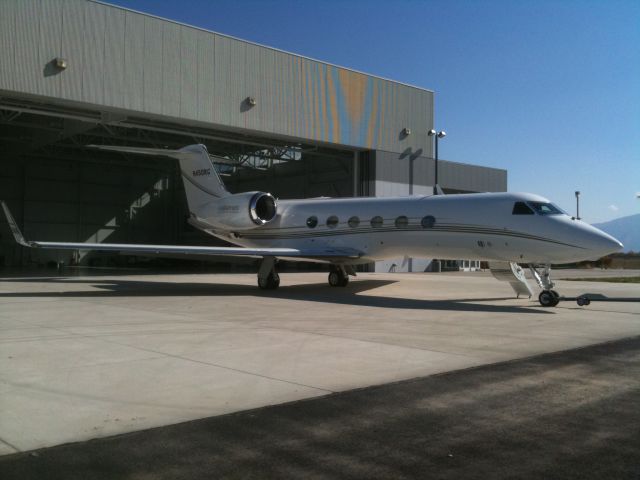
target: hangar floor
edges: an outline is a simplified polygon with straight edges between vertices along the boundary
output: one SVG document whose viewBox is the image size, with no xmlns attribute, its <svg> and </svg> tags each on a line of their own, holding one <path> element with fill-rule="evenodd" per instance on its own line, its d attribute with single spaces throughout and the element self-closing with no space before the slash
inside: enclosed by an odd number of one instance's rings
<svg viewBox="0 0 640 480">
<path fill-rule="evenodd" d="M 596 302 L 582 308 L 569 301 L 547 310 L 532 300 L 511 298 L 510 287 L 483 274 L 362 274 L 345 289 L 330 288 L 323 273 L 282 274 L 282 286 L 277 292 L 263 293 L 255 285 L 255 275 L 145 275 L 77 277 L 21 277 L 0 279 L 0 411 L 0 453 L 4 454 L 144 429 L 364 387 L 610 341 L 640 334 L 640 302 Z M 640 297 L 637 285 L 559 281 L 558 290 L 567 296 L 594 291 L 612 297 Z"/>
</svg>

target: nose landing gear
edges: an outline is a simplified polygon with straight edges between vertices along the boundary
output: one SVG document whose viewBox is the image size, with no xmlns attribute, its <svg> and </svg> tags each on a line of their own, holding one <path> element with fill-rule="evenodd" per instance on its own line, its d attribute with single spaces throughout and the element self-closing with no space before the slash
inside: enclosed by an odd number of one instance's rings
<svg viewBox="0 0 640 480">
<path fill-rule="evenodd" d="M 530 270 L 539 287 L 543 289 L 538 298 L 542 307 L 554 307 L 560 302 L 560 295 L 552 288 L 556 285 L 551 280 L 550 275 L 551 269 L 551 265 L 545 265 L 541 274 L 534 265 L 530 265 Z"/>
</svg>

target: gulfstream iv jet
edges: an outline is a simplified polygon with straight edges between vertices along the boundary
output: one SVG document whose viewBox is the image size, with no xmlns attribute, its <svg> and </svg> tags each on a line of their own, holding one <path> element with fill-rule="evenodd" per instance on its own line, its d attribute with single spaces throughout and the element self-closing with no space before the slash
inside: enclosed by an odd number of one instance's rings
<svg viewBox="0 0 640 480">
<path fill-rule="evenodd" d="M 533 194 L 493 193 L 421 196 L 390 198 L 324 198 L 278 201 L 271 194 L 257 191 L 234 194 L 228 192 L 216 171 L 205 146 L 197 144 L 174 150 L 104 146 L 94 146 L 106 150 L 171 157 L 179 161 L 190 214 L 189 223 L 198 229 L 235 245 L 230 247 L 54 242 L 25 240 L 3 201 L 3 206 L 17 243 L 30 248 L 93 250 L 146 253 L 247 256 L 263 258 L 258 274 L 258 286 L 263 289 L 276 289 L 281 281 L 275 267 L 278 259 L 327 263 L 330 267 L 329 284 L 336 287 L 346 286 L 350 276 L 355 275 L 354 265 L 405 256 L 454 260 L 468 258 L 488 261 L 495 278 L 509 281 L 517 293 L 532 294 L 519 264 L 527 264 L 542 290 L 538 299 L 543 306 L 554 306 L 560 301 L 550 277 L 551 265 L 599 258 L 622 249 L 622 244 L 611 236 L 567 214 L 545 198 Z"/>
</svg>

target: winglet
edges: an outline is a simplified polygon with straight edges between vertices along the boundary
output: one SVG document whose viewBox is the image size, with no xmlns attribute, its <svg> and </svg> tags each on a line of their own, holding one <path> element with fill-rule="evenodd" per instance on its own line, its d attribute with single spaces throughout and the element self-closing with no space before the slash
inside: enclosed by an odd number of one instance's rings
<svg viewBox="0 0 640 480">
<path fill-rule="evenodd" d="M 33 245 L 25 240 L 25 239 L 10 211 L 8 207 L 4 201 L 0 201 L 1 204 L 6 216 L 7 221 L 17 243 L 23 246 L 28 247 L 32 247 Z"/>
</svg>

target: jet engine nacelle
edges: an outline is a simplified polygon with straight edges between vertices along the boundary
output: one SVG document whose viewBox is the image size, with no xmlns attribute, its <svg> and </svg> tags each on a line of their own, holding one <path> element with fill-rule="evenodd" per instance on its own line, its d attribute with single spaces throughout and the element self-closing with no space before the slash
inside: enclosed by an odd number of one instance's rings
<svg viewBox="0 0 640 480">
<path fill-rule="evenodd" d="M 216 200 L 213 206 L 213 211 L 210 220 L 214 223 L 231 230 L 246 230 L 255 228 L 266 224 L 275 218 L 277 211 L 277 204 L 275 199 L 271 194 L 263 192 L 246 192 L 223 197 Z"/>
</svg>

